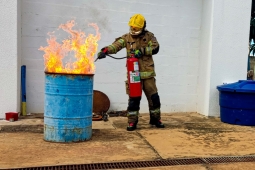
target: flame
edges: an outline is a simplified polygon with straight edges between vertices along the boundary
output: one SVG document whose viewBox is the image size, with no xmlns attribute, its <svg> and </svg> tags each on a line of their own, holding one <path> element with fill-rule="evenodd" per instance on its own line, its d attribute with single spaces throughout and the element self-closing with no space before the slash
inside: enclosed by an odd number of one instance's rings
<svg viewBox="0 0 255 170">
<path fill-rule="evenodd" d="M 87 37 L 83 31 L 72 30 L 75 25 L 75 20 L 70 20 L 66 24 L 62 24 L 58 27 L 70 34 L 69 38 L 62 41 L 62 44 L 58 43 L 56 37 L 52 32 L 47 34 L 51 37 L 47 40 L 48 46 L 42 48 L 42 46 L 38 49 L 45 52 L 44 56 L 43 54 L 44 60 L 45 70 L 46 72 L 57 73 L 83 74 L 92 74 L 95 72 L 94 57 L 97 50 L 98 44 L 97 42 L 100 40 L 100 36 L 99 29 L 97 24 L 92 23 L 88 25 L 91 26 L 95 29 L 97 35 L 89 34 Z M 69 53 L 73 53 L 77 61 L 72 62 L 70 61 L 63 65 L 62 61 Z"/>
</svg>

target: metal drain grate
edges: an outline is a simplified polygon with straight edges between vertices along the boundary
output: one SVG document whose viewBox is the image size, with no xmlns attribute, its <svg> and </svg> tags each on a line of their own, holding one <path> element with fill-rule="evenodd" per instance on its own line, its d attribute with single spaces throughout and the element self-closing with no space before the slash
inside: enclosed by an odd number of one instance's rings
<svg viewBox="0 0 255 170">
<path fill-rule="evenodd" d="M 242 157 L 216 157 L 208 158 L 204 158 L 205 162 L 207 162 L 209 164 L 220 163 L 224 163 L 239 162 L 255 162 L 255 156 L 246 156 Z"/>
<path fill-rule="evenodd" d="M 156 167 L 167 166 L 184 165 L 205 164 L 214 164 L 223 163 L 244 162 L 255 162 L 255 156 L 242 156 L 236 157 L 232 156 L 234 157 L 218 157 L 200 158 L 180 159 L 169 159 L 165 160 L 147 161 L 127 162 L 104 163 L 85 164 L 77 165 L 70 165 L 56 166 L 38 167 L 18 168 L 12 170 L 90 170 L 115 169 L 136 168 Z"/>
</svg>

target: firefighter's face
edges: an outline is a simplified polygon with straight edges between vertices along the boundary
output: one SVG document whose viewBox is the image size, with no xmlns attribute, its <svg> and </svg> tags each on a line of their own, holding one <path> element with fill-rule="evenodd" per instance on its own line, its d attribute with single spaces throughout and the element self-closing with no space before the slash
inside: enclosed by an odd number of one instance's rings
<svg viewBox="0 0 255 170">
<path fill-rule="evenodd" d="M 130 29 L 130 34 L 133 35 L 138 35 L 142 32 L 142 28 L 135 27 L 131 26 Z"/>
</svg>

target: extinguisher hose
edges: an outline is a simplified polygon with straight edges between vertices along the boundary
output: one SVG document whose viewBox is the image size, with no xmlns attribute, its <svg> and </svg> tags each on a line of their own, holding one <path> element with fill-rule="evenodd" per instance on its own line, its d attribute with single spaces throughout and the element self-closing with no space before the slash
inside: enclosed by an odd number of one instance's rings
<svg viewBox="0 0 255 170">
<path fill-rule="evenodd" d="M 124 59 L 128 57 L 124 57 L 118 58 L 114 57 L 108 54 L 105 54 L 108 56 L 114 59 Z"/>
<path fill-rule="evenodd" d="M 118 58 L 114 57 L 108 54 L 104 54 L 114 59 L 124 59 L 128 57 L 124 57 Z M 94 61 L 95 63 L 98 59 L 98 58 Z"/>
</svg>

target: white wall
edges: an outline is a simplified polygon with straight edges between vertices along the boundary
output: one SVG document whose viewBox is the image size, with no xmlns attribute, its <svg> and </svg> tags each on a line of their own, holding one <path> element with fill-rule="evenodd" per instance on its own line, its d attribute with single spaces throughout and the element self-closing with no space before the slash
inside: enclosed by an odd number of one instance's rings
<svg viewBox="0 0 255 170">
<path fill-rule="evenodd" d="M 206 115 L 213 116 L 219 115 L 219 110 L 218 99 L 219 94 L 215 87 L 224 83 L 235 82 L 246 79 L 247 65 L 248 45 L 249 29 L 251 5 L 251 0 L 242 1 L 240 0 L 223 0 L 225 1 L 215 0 L 211 1 L 203 0 L 203 19 L 201 39 L 200 64 L 199 92 L 198 101 L 199 101 L 198 108 L 199 113 Z"/>
<path fill-rule="evenodd" d="M 20 37 L 21 33 L 20 26 L 20 1 L 14 0 L 1 0 L 0 5 L 0 17 L 1 15 L 0 21 L 1 25 L 0 30 L 0 38 L 1 36 L 0 45 L 0 65 L 1 63 L 0 72 L 0 78 L 1 82 L 0 87 L 0 118 L 4 118 L 6 112 L 13 112 L 20 111 L 20 52 Z"/>
<path fill-rule="evenodd" d="M 0 44 L 1 81 L 0 96 L 0 118 L 4 118 L 4 113 L 10 111 L 20 111 L 20 68 L 21 64 L 27 65 L 27 112 L 43 112 L 44 102 L 44 76 L 43 53 L 38 48 L 46 45 L 47 33 L 56 30 L 59 25 L 75 18 L 79 28 L 87 32 L 92 30 L 86 26 L 91 22 L 98 23 L 103 37 L 99 43 L 99 49 L 113 42 L 116 37 L 120 36 L 128 31 L 127 23 L 131 15 L 138 12 L 144 14 L 147 20 L 149 30 L 154 33 L 161 45 L 159 54 L 154 56 L 156 67 L 158 88 L 162 103 L 162 112 L 198 112 L 205 115 L 214 116 L 219 114 L 218 93 L 216 86 L 225 82 L 232 82 L 246 78 L 247 48 L 248 41 L 251 0 L 244 1 L 240 0 L 170 0 L 162 0 L 158 2 L 150 0 L 143 1 L 111 0 L 111 4 L 101 0 L 95 1 L 89 0 L 85 1 L 81 0 L 72 1 L 68 0 L 19 0 L 2 0 L 0 4 L 1 25 L 0 30 L 1 39 Z M 111 101 L 111 110 L 124 110 L 127 106 L 127 98 L 125 94 L 124 83 L 126 75 L 125 61 L 115 60 L 109 58 L 96 62 L 97 69 L 95 76 L 95 89 L 102 91 L 108 95 Z M 147 112 L 147 102 L 144 95 L 141 106 L 141 112 Z M 121 57 L 125 55 L 125 49 L 115 56 Z M 57 33 L 61 41 L 65 34 Z"/>
<path fill-rule="evenodd" d="M 247 65 L 248 47 L 250 23 L 251 0 L 242 1 L 238 0 L 225 0 L 223 1 L 215 0 L 213 9 L 214 13 L 213 19 L 212 50 L 211 72 L 210 75 L 211 79 L 210 84 L 210 92 L 209 115 L 213 116 L 219 113 L 218 100 L 218 92 L 219 91 L 215 90 L 216 86 L 225 82 L 235 82 L 239 80 L 245 80 L 247 75 Z"/>
<path fill-rule="evenodd" d="M 197 100 L 198 104 L 198 108 L 197 108 L 199 113 L 208 114 L 209 102 L 209 93 L 211 62 L 211 57 L 212 35 L 212 24 L 213 26 L 212 19 L 213 13 L 212 9 L 213 5 L 213 1 L 209 0 L 203 0 L 202 20 L 201 31 L 200 53 L 199 60 L 199 72 L 198 87 L 197 85 L 198 91 L 198 98 Z"/>
<path fill-rule="evenodd" d="M 130 17 L 135 13 L 141 13 L 146 17 L 148 30 L 153 32 L 157 38 L 160 44 L 160 52 L 154 57 L 156 68 L 157 78 L 157 84 L 162 104 L 162 112 L 193 112 L 197 111 L 197 90 L 199 59 L 200 34 L 202 10 L 202 0 L 162 0 L 158 1 L 148 0 L 111 0 L 110 2 L 101 0 L 77 0 L 73 1 L 67 0 L 22 0 L 22 64 L 27 65 L 27 112 L 43 112 L 44 102 L 44 79 L 43 52 L 38 51 L 38 47 L 46 45 L 47 33 L 55 30 L 61 24 L 71 19 L 75 19 L 81 29 L 88 32 L 87 23 L 94 22 L 98 24 L 102 35 L 102 39 L 99 43 L 99 49 L 112 43 L 114 39 L 129 31 L 127 24 Z M 96 62 L 96 71 L 95 75 L 94 88 L 107 94 L 111 101 L 111 110 L 125 110 L 127 106 L 127 101 L 128 97 L 125 93 L 124 83 L 126 75 L 125 61 L 114 60 L 109 58 Z M 141 106 L 141 112 L 148 112 L 147 101 L 143 95 Z M 115 56 L 120 57 L 125 56 L 125 50 L 123 50 Z M 63 38 L 60 34 L 59 37 Z"/>
</svg>

